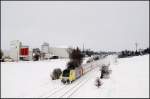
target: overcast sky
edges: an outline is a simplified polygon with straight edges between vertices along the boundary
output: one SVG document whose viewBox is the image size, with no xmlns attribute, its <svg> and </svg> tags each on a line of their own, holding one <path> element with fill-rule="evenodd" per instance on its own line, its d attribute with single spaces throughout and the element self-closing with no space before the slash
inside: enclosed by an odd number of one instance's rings
<svg viewBox="0 0 150 99">
<path fill-rule="evenodd" d="M 52 46 L 79 46 L 81 49 L 84 43 L 85 48 L 89 48 L 93 50 L 100 51 L 98 50 L 107 51 L 118 51 L 126 49 L 135 50 L 135 42 L 137 42 L 140 48 L 144 48 L 149 47 L 149 1 L 105 1 L 107 2 L 101 1 L 62 1 L 26 1 L 1 1 L 1 45 L 2 49 L 10 49 L 10 41 L 15 40 L 20 40 L 24 45 L 28 45 L 31 47 L 40 47 L 43 42 L 48 42 Z"/>
</svg>

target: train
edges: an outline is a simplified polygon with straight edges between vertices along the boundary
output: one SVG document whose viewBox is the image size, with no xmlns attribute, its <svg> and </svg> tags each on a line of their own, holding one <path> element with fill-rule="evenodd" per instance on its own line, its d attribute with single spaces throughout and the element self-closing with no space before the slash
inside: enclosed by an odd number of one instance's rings
<svg viewBox="0 0 150 99">
<path fill-rule="evenodd" d="M 67 84 L 71 83 L 82 76 L 83 75 L 90 71 L 94 68 L 98 66 L 98 61 L 100 60 L 92 60 L 92 62 L 90 58 L 89 60 L 86 60 L 88 61 L 84 64 L 83 64 L 80 66 L 74 69 L 69 69 L 71 70 L 67 69 L 63 70 L 62 74 L 60 78 L 62 83 Z M 90 59 L 90 63 L 89 61 Z"/>
</svg>

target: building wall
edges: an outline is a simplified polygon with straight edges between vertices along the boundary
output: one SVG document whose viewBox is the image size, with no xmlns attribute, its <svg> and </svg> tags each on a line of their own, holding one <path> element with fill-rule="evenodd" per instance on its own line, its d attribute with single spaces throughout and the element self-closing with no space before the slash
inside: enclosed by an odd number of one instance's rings
<svg viewBox="0 0 150 99">
<path fill-rule="evenodd" d="M 19 60 L 19 56 L 20 50 L 21 42 L 17 40 L 13 41 L 11 41 L 10 44 L 10 56 L 13 60 L 18 61 Z"/>
<path fill-rule="evenodd" d="M 4 50 L 3 53 L 4 54 L 3 57 L 4 57 L 10 56 L 10 50 Z"/>
<path fill-rule="evenodd" d="M 50 47 L 50 54 L 52 55 L 59 56 L 61 58 L 68 58 L 69 56 L 68 51 L 67 53 L 68 48 L 58 48 Z"/>
<path fill-rule="evenodd" d="M 20 49 L 20 55 L 19 53 L 20 60 L 22 58 L 24 60 L 29 60 L 29 46 L 21 46 Z"/>
<path fill-rule="evenodd" d="M 33 55 L 32 51 L 29 50 L 29 60 L 33 60 L 33 56 L 32 53 Z"/>
</svg>

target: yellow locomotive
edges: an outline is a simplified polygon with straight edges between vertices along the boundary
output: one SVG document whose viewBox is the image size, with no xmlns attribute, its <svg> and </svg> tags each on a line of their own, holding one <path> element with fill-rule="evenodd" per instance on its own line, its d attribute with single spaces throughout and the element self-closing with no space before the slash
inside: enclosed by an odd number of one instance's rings
<svg viewBox="0 0 150 99">
<path fill-rule="evenodd" d="M 61 82 L 65 83 L 63 84 L 68 83 L 73 83 L 71 82 L 82 76 L 83 74 L 83 68 L 81 67 L 77 67 L 79 68 L 72 69 L 68 70 L 70 69 L 65 69 L 62 74 L 61 77 Z"/>
</svg>

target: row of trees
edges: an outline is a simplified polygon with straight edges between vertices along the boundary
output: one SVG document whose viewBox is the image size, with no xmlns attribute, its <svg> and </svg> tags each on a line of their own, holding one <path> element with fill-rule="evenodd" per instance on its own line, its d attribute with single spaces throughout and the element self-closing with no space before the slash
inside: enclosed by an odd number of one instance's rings
<svg viewBox="0 0 150 99">
<path fill-rule="evenodd" d="M 121 58 L 128 57 L 141 55 L 150 54 L 150 49 L 148 48 L 142 50 L 140 51 L 131 51 L 127 50 L 121 51 L 120 55 L 119 53 L 119 58 Z"/>
<path fill-rule="evenodd" d="M 84 57 L 86 56 L 90 56 L 89 57 L 93 55 L 106 55 L 115 54 L 117 52 L 105 51 L 101 51 L 97 52 L 99 51 L 94 51 L 90 49 L 85 50 L 81 51 Z"/>
<path fill-rule="evenodd" d="M 91 56 L 99 53 L 94 51 L 93 51 L 89 49 L 85 50 L 82 51 L 84 58 L 87 54 L 87 56 Z"/>
</svg>

